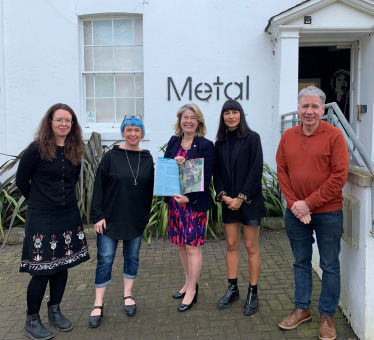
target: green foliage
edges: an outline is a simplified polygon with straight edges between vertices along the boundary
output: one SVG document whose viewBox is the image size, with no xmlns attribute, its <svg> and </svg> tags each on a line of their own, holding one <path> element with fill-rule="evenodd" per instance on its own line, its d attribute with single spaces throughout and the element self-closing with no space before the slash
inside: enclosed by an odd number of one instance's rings
<svg viewBox="0 0 374 340">
<path fill-rule="evenodd" d="M 262 193 L 264 198 L 265 204 L 266 209 L 269 217 L 273 217 L 284 216 L 285 209 L 282 203 L 282 196 L 278 181 L 277 174 L 274 170 L 265 163 L 264 163 L 263 167 L 262 186 Z"/>
</svg>

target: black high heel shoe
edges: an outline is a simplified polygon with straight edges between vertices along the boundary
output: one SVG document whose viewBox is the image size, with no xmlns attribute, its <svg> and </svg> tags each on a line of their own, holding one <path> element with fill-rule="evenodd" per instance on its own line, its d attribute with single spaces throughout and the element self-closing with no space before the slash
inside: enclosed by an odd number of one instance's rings
<svg viewBox="0 0 374 340">
<path fill-rule="evenodd" d="M 182 293 L 178 291 L 179 292 L 176 292 L 171 296 L 175 299 L 179 299 L 184 298 L 185 294 L 185 292 Z"/>
<path fill-rule="evenodd" d="M 198 287 L 199 287 L 197 283 L 196 282 L 195 294 L 193 299 L 191 303 L 187 305 L 182 303 L 180 305 L 178 308 L 178 312 L 183 312 L 189 309 L 191 309 L 193 304 L 196 303 L 197 303 L 198 291 Z"/>
<path fill-rule="evenodd" d="M 102 317 L 104 316 L 103 313 L 104 306 L 95 306 L 92 308 L 92 312 L 95 309 L 99 309 L 101 310 L 101 314 L 96 316 L 90 316 L 89 319 L 89 325 L 91 328 L 95 328 L 99 326 L 100 326 Z"/>
</svg>

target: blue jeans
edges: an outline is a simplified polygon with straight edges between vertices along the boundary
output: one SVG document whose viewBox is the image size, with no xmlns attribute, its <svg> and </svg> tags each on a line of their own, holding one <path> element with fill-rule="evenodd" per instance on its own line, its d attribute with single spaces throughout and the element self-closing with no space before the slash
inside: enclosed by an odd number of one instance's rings
<svg viewBox="0 0 374 340">
<path fill-rule="evenodd" d="M 332 212 L 311 214 L 311 223 L 307 226 L 294 216 L 294 214 L 288 208 L 285 215 L 285 221 L 286 231 L 289 238 L 295 261 L 294 265 L 295 291 L 294 298 L 296 307 L 300 309 L 305 310 L 309 308 L 311 303 L 310 299 L 312 292 L 312 245 L 315 241 L 313 234 L 313 230 L 315 231 L 320 257 L 320 267 L 323 271 L 322 280 L 322 288 L 320 296 L 318 310 L 323 315 L 330 316 L 334 315 L 338 306 L 340 294 L 340 265 L 339 256 L 341 248 L 341 239 L 343 232 L 343 214 L 342 210 Z"/>
<path fill-rule="evenodd" d="M 111 284 L 111 277 L 112 267 L 118 243 L 118 241 L 102 234 L 97 234 L 97 264 L 95 282 L 95 288 L 101 288 Z M 123 273 L 123 277 L 130 279 L 135 279 L 137 275 L 137 271 L 139 266 L 139 253 L 141 242 L 141 236 L 137 237 L 138 238 L 123 241 L 123 254 L 124 260 Z"/>
</svg>

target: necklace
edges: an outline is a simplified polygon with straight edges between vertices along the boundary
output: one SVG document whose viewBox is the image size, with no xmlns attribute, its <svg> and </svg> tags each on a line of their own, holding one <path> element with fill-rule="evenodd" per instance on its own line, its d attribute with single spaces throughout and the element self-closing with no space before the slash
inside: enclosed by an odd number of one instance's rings
<svg viewBox="0 0 374 340">
<path fill-rule="evenodd" d="M 141 151 L 139 151 L 139 155 L 138 166 L 136 178 L 134 175 L 129 159 L 127 154 L 127 150 L 125 149 L 126 154 L 129 166 L 134 179 L 134 183 L 132 184 L 137 185 L 137 179 L 139 170 L 140 160 L 140 155 Z"/>
<path fill-rule="evenodd" d="M 190 144 L 186 149 L 183 145 L 184 139 L 184 138 L 183 136 L 181 143 L 182 148 L 185 150 L 189 150 L 191 148 L 193 141 L 193 139 Z"/>
</svg>

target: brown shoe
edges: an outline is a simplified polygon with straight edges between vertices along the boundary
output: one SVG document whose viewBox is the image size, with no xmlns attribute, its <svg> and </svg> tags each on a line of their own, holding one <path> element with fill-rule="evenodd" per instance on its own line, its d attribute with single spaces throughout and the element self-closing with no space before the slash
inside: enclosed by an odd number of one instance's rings
<svg viewBox="0 0 374 340">
<path fill-rule="evenodd" d="M 298 327 L 301 323 L 310 322 L 312 318 L 311 314 L 309 309 L 305 310 L 299 309 L 295 307 L 291 314 L 285 318 L 280 322 L 278 326 L 282 329 L 287 330 L 292 330 Z"/>
<path fill-rule="evenodd" d="M 335 340 L 337 336 L 335 325 L 333 317 L 329 317 L 325 315 L 321 315 L 320 319 L 319 338 L 321 340 Z"/>
</svg>

